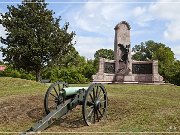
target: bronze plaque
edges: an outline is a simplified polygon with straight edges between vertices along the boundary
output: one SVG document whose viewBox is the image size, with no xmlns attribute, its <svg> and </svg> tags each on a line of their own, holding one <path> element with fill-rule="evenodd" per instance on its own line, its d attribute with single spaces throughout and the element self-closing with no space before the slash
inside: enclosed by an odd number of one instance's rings
<svg viewBox="0 0 180 135">
<path fill-rule="evenodd" d="M 132 64 L 132 73 L 135 74 L 152 74 L 152 63 L 149 63 L 145 64 Z"/>
</svg>

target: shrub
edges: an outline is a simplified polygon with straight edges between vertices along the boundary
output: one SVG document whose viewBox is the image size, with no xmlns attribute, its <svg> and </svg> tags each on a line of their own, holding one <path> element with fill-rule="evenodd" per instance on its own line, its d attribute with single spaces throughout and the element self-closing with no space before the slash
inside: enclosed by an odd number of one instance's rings
<svg viewBox="0 0 180 135">
<path fill-rule="evenodd" d="M 82 74 L 79 69 L 75 67 L 70 67 L 66 68 L 62 67 L 64 68 L 54 68 L 50 70 L 47 70 L 44 72 L 42 77 L 45 79 L 48 79 L 52 82 L 58 81 L 62 81 L 67 82 L 72 84 L 77 83 L 86 83 L 90 81 L 83 75 Z"/>
<path fill-rule="evenodd" d="M 20 77 L 21 79 L 34 80 L 35 80 L 35 77 L 31 74 L 22 73 Z"/>
<path fill-rule="evenodd" d="M 3 71 L 0 71 L 0 77 L 9 77 L 18 78 L 30 80 L 35 80 L 35 77 L 31 74 L 25 73 L 24 71 L 20 70 L 20 71 L 12 69 L 13 68 L 9 67 Z"/>
<path fill-rule="evenodd" d="M 21 77 L 21 73 L 16 70 L 12 70 L 10 73 L 10 77 L 16 78 L 20 78 Z"/>
</svg>

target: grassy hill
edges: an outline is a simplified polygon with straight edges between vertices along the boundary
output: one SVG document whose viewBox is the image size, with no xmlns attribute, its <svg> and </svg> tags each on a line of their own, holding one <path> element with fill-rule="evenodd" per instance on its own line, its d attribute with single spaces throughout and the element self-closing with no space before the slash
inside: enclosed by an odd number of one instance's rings
<svg viewBox="0 0 180 135">
<path fill-rule="evenodd" d="M 71 111 L 65 116 L 43 132 L 110 132 L 113 134 L 116 132 L 180 132 L 180 87 L 175 86 L 171 85 L 139 85 L 135 84 L 131 85 L 125 85 L 115 84 L 113 85 L 105 85 L 108 93 L 109 102 L 107 119 L 96 124 L 91 126 L 85 126 L 82 118 L 81 107 L 77 107 Z M 44 112 L 43 103 L 44 95 L 49 85 L 42 84 L 32 81 L 10 78 L 0 78 L 0 133 L 5 132 L 20 132 L 24 131 L 28 129 L 36 122 L 44 116 Z M 86 83 L 81 86 L 88 86 Z M 78 86 L 76 85 L 70 85 L 73 86 Z"/>
</svg>

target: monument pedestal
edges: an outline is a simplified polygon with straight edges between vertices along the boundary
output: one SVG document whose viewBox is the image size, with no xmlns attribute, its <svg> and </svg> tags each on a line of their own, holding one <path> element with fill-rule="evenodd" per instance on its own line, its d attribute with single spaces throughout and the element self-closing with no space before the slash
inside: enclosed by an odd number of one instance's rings
<svg viewBox="0 0 180 135">
<path fill-rule="evenodd" d="M 132 65 L 132 71 L 125 75 L 117 73 L 115 73 L 115 65 L 116 61 L 114 60 L 107 60 L 103 58 L 100 58 L 99 65 L 99 69 L 98 73 L 95 74 L 97 75 L 93 75 L 93 82 L 106 83 L 148 83 L 153 84 L 151 83 L 160 84 L 164 84 L 163 77 L 158 74 L 158 61 L 152 60 L 154 61 L 131 61 Z"/>
</svg>

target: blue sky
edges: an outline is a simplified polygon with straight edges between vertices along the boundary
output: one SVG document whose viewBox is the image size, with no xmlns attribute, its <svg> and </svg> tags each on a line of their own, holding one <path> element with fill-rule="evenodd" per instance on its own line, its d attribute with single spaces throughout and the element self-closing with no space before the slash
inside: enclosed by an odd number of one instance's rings
<svg viewBox="0 0 180 135">
<path fill-rule="evenodd" d="M 46 2 L 49 2 L 48 8 L 55 12 L 55 17 L 60 16 L 62 17 L 62 24 L 66 21 L 70 23 L 70 30 L 76 32 L 76 36 L 75 39 L 77 43 L 75 47 L 79 53 L 89 59 L 94 57 L 93 56 L 96 50 L 103 48 L 106 49 L 114 49 L 114 28 L 116 24 L 124 20 L 130 24 L 131 28 L 131 48 L 135 45 L 145 41 L 152 40 L 163 43 L 170 47 L 175 54 L 176 59 L 180 60 L 180 5 L 180 1 L 176 0 L 128 0 L 124 1 L 120 0 L 70 0 L 46 0 Z M 7 5 L 14 4 L 15 6 L 21 0 L 2 0 L 0 3 L 0 12 L 5 13 L 7 10 Z M 5 34 L 4 28 L 0 25 L 0 36 L 4 36 Z M 2 55 L 0 53 L 0 59 L 2 59 Z M 17 3 L 11 3 L 16 1 Z"/>
</svg>

